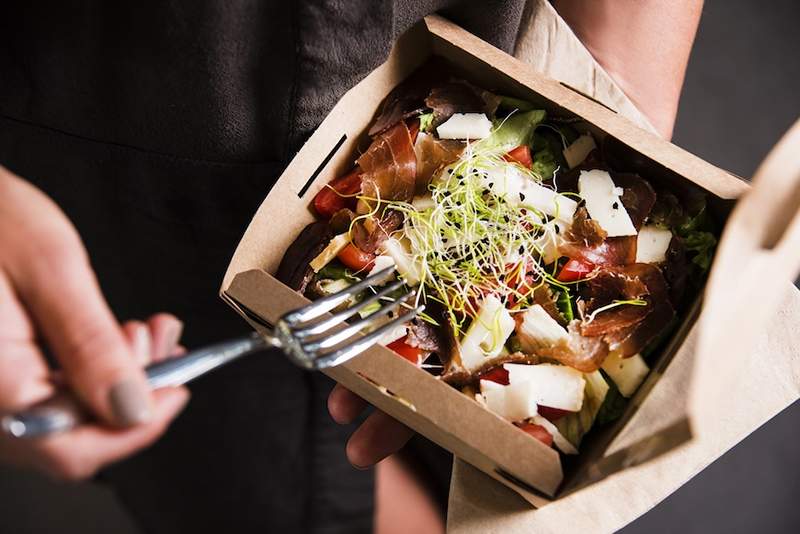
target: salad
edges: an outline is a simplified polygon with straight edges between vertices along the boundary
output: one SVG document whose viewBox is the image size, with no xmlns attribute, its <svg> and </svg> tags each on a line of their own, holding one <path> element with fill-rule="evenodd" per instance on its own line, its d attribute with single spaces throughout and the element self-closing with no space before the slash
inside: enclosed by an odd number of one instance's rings
<svg viewBox="0 0 800 534">
<path fill-rule="evenodd" d="M 313 299 L 331 294 L 392 265 L 406 286 L 395 298 L 414 287 L 417 301 L 426 305 L 426 313 L 386 336 L 382 343 L 405 359 L 435 375 L 542 442 L 566 454 L 575 454 L 589 429 L 617 419 L 650 370 L 652 356 L 674 328 L 687 303 L 702 284 L 716 244 L 714 229 L 700 192 L 660 190 L 644 176 L 614 166 L 613 140 L 596 138 L 581 121 L 550 116 L 530 102 L 493 93 L 430 66 L 419 71 L 387 95 L 369 131 L 370 143 L 350 171 L 325 186 L 312 201 L 318 220 L 307 227 L 285 253 L 277 278 Z M 361 309 L 362 317 L 374 312 L 379 304 Z"/>
</svg>

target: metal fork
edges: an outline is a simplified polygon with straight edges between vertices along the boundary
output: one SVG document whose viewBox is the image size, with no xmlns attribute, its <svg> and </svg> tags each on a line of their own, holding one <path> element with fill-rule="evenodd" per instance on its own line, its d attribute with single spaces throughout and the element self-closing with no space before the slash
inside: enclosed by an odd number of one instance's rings
<svg viewBox="0 0 800 534">
<path fill-rule="evenodd" d="M 402 279 L 392 282 L 365 299 L 330 316 L 325 315 L 372 286 L 384 282 L 392 273 L 395 267 L 388 267 L 345 289 L 281 316 L 271 333 L 254 334 L 192 351 L 185 355 L 148 366 L 145 373 L 152 389 L 182 385 L 245 355 L 268 348 L 279 348 L 296 364 L 304 369 L 317 370 L 341 364 L 354 357 L 379 341 L 388 332 L 411 319 L 425 308 L 421 305 L 413 308 L 408 302 L 415 295 L 412 291 L 388 302 L 389 295 L 403 286 Z M 36 405 L 25 411 L 0 417 L 0 431 L 17 438 L 32 438 L 70 430 L 92 418 L 73 394 L 65 390 L 55 396 Z M 375 312 L 351 324 L 345 322 L 360 311 L 377 302 L 384 302 Z M 402 306 L 405 312 L 393 318 L 389 315 Z"/>
</svg>

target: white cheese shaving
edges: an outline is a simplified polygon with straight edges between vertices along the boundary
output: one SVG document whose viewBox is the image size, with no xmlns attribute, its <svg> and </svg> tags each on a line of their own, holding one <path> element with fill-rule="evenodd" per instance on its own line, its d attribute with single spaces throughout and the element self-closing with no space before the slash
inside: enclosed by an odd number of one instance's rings
<svg viewBox="0 0 800 534">
<path fill-rule="evenodd" d="M 500 164 L 487 169 L 481 176 L 482 185 L 490 190 L 496 195 L 505 199 L 510 205 L 526 207 L 539 211 L 566 223 L 571 224 L 577 205 L 576 201 L 536 182 L 516 165 L 506 165 Z"/>
<path fill-rule="evenodd" d="M 324 250 L 310 262 L 309 266 L 316 272 L 318 272 L 337 256 L 350 242 L 350 237 L 349 233 L 344 233 L 334 237 Z"/>
<path fill-rule="evenodd" d="M 547 313 L 541 305 L 535 304 L 521 315 L 521 320 L 517 326 L 517 333 L 519 341 L 523 351 L 530 354 L 535 353 L 537 349 L 551 347 L 560 341 L 568 339 L 568 334 L 566 330 Z"/>
<path fill-rule="evenodd" d="M 616 187 L 608 172 L 597 169 L 587 171 L 581 171 L 578 184 L 579 194 L 585 202 L 586 208 L 591 218 L 597 222 L 607 233 L 609 237 L 626 236 L 636 235 L 636 230 L 621 200 L 622 188 Z"/>
<path fill-rule="evenodd" d="M 491 121 L 482 113 L 455 113 L 446 121 L 437 127 L 437 133 L 440 139 L 483 139 L 490 136 L 492 125 Z"/>
<path fill-rule="evenodd" d="M 669 229 L 660 228 L 654 225 L 646 225 L 641 228 L 637 237 L 636 263 L 659 263 L 666 260 L 666 254 L 673 236 Z"/>
<path fill-rule="evenodd" d="M 612 352 L 608 354 L 601 367 L 609 376 L 613 380 L 620 392 L 624 397 L 628 397 L 632 396 L 641 384 L 649 372 L 649 368 L 640 354 L 636 354 L 630 357 L 626 358 L 621 357 L 619 352 Z"/>
<path fill-rule="evenodd" d="M 515 322 L 502 303 L 497 297 L 490 295 L 483 300 L 476 318 L 472 322 L 468 330 L 459 344 L 459 350 L 462 363 L 469 371 L 477 369 L 489 358 L 493 358 L 500 354 L 504 347 L 505 342 L 514 330 Z"/>
<path fill-rule="evenodd" d="M 528 365 L 522 364 L 505 364 L 504 368 L 509 372 L 509 384 L 516 384 L 522 382 L 528 382 L 535 402 L 540 405 L 576 412 L 580 410 L 583 402 L 585 382 L 582 373 L 568 366 L 551 364 Z"/>
<path fill-rule="evenodd" d="M 567 163 L 570 169 L 574 168 L 581 164 L 596 146 L 594 139 L 590 134 L 584 134 L 579 137 L 571 144 L 566 148 L 562 152 Z"/>
</svg>

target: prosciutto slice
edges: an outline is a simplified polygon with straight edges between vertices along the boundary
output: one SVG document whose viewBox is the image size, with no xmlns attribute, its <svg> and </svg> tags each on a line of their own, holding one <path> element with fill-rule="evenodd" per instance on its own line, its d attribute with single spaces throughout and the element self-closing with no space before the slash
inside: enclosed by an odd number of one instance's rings
<svg viewBox="0 0 800 534">
<path fill-rule="evenodd" d="M 417 164 L 417 170 L 415 191 L 418 195 L 426 192 L 431 179 L 437 170 L 457 160 L 466 146 L 462 141 L 454 140 L 440 140 L 431 135 L 424 133 L 419 133 L 414 146 Z"/>
<path fill-rule="evenodd" d="M 433 110 L 433 127 L 436 127 L 446 121 L 455 113 L 484 113 L 491 118 L 494 114 L 500 101 L 499 97 L 487 91 L 478 88 L 463 80 L 453 80 L 448 82 L 434 86 L 425 100 L 426 106 Z"/>
<path fill-rule="evenodd" d="M 378 248 L 389 236 L 394 231 L 402 226 L 403 220 L 403 214 L 394 210 L 386 210 L 381 218 L 371 217 L 359 220 L 352 228 L 352 238 L 354 243 L 360 250 L 370 253 L 374 253 Z"/>
<path fill-rule="evenodd" d="M 647 303 L 643 306 L 623 305 L 598 313 L 592 320 L 584 320 L 579 327 L 583 336 L 590 336 L 602 339 L 607 343 L 610 350 L 619 352 L 623 357 L 632 356 L 639 352 L 667 326 L 676 314 L 669 298 L 668 288 L 661 270 L 655 265 L 642 263 L 618 267 L 603 267 L 585 287 L 582 296 L 586 302 L 584 310 L 589 314 L 605 305 L 611 304 L 615 300 L 641 299 Z"/>
<path fill-rule="evenodd" d="M 372 199 L 409 201 L 413 198 L 416 174 L 416 157 L 410 132 L 405 122 L 401 121 L 376 138 L 364 154 L 358 158 L 357 163 L 363 171 L 361 195 Z M 357 209 L 358 213 L 368 213 L 374 209 L 375 200 L 360 201 Z"/>
<path fill-rule="evenodd" d="M 584 373 L 591 373 L 600 368 L 609 351 L 609 347 L 605 341 L 598 337 L 585 337 L 580 330 L 580 320 L 572 320 L 567 327 L 568 337 L 564 340 L 551 347 L 543 348 L 536 350 L 539 356 L 550 358 Z"/>
<path fill-rule="evenodd" d="M 596 265 L 625 265 L 635 262 L 637 238 L 633 236 L 614 237 L 608 238 L 606 232 L 594 221 L 588 218 L 588 213 L 585 208 L 579 208 L 575 213 L 572 226 L 564 241 L 559 247 L 559 251 L 566 256 Z M 655 192 L 648 182 L 634 174 L 623 174 L 611 172 L 612 179 L 616 185 L 623 188 L 622 202 L 636 229 L 639 230 L 650 213 L 656 200 Z M 572 174 L 565 182 L 577 177 Z"/>
</svg>

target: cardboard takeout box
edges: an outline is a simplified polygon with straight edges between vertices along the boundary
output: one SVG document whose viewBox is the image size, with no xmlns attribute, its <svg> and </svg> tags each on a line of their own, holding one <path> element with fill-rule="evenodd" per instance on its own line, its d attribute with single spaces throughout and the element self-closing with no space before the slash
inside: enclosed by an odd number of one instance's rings
<svg viewBox="0 0 800 534">
<path fill-rule="evenodd" d="M 532 101 L 554 115 L 581 118 L 596 137 L 611 136 L 620 141 L 631 167 L 647 179 L 669 187 L 680 188 L 692 183 L 708 192 L 713 214 L 721 221 L 728 217 L 734 201 L 749 188 L 740 180 L 644 130 L 609 109 L 565 85 L 538 75 L 520 62 L 443 19 L 432 16 L 400 38 L 386 61 L 344 96 L 289 165 L 256 214 L 237 249 L 223 281 L 221 296 L 258 331 L 275 322 L 282 314 L 309 301 L 273 278 L 284 252 L 314 216 L 309 209 L 310 200 L 328 182 L 351 167 L 359 148 L 365 148 L 366 130 L 385 95 L 432 55 L 442 56 L 463 72 L 465 78 L 479 86 Z M 691 379 L 699 329 L 697 304 L 653 366 L 651 374 L 633 398 L 623 418 L 607 428 L 593 431 L 582 444 L 580 456 L 563 460 L 557 452 L 530 437 L 468 397 L 379 345 L 345 364 L 327 371 L 328 375 L 384 411 L 512 489 L 537 507 L 671 450 L 692 439 L 694 412 L 686 394 L 675 394 Z"/>
</svg>

